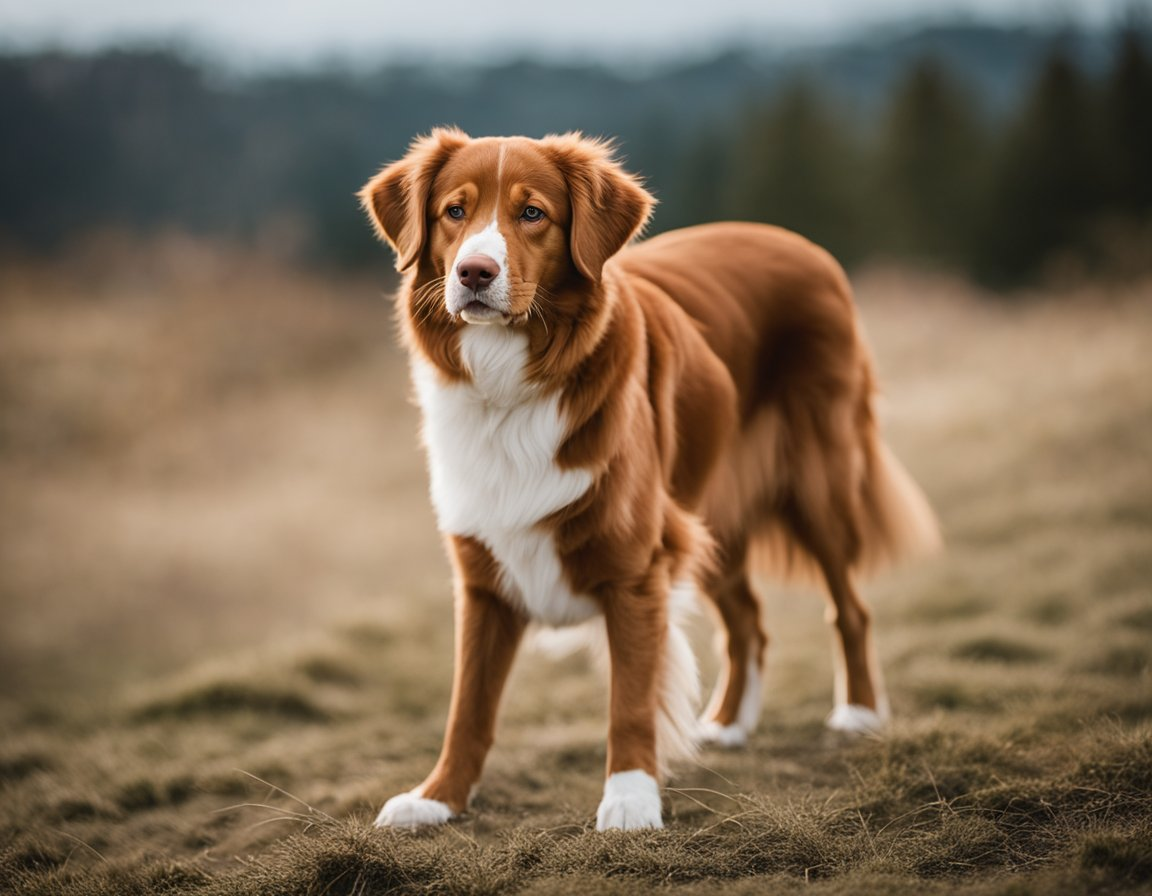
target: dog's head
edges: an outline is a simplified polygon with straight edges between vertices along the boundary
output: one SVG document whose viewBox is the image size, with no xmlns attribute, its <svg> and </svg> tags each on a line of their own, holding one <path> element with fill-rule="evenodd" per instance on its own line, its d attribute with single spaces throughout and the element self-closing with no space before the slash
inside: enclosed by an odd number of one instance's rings
<svg viewBox="0 0 1152 896">
<path fill-rule="evenodd" d="M 619 166 L 610 143 L 569 134 L 536 140 L 521 137 L 473 139 L 456 129 L 439 129 L 413 143 L 405 157 L 381 170 L 359 194 L 380 236 L 396 250 L 398 271 L 410 273 L 412 294 L 419 297 L 421 315 L 445 315 L 457 326 L 484 324 L 522 325 L 535 315 L 545 321 L 552 314 L 578 312 L 571 303 L 601 279 L 604 264 L 645 225 L 654 201 L 638 181 Z"/>
</svg>

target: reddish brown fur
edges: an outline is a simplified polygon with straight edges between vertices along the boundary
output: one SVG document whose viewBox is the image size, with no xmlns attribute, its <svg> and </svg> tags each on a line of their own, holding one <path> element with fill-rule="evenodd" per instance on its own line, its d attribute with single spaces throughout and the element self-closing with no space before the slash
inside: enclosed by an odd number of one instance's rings
<svg viewBox="0 0 1152 896">
<path fill-rule="evenodd" d="M 613 672 L 608 772 L 636 769 L 658 773 L 654 727 L 670 581 L 696 574 L 717 609 L 727 635 L 726 687 L 712 717 L 725 726 L 735 719 L 749 659 L 759 664 L 766 641 L 747 571 L 749 548 L 762 541 L 821 570 L 830 594 L 831 618 L 840 636 L 850 702 L 875 708 L 878 700 L 867 609 L 851 584 L 851 571 L 928 545 L 936 538 L 930 511 L 879 441 L 871 409 L 874 378 L 844 274 L 826 253 L 795 234 L 762 225 L 725 223 L 678 231 L 623 249 L 646 221 L 653 201 L 636 180 L 617 166 L 609 146 L 570 134 L 536 141 L 521 138 L 471 140 L 458 131 L 436 131 L 365 186 L 364 203 L 407 275 L 398 297 L 407 345 L 451 378 L 465 380 L 456 334 L 466 324 L 448 314 L 441 285 L 464 234 L 444 209 L 463 200 L 485 217 L 495 210 L 497 161 L 502 160 L 503 202 L 540 205 L 548 216 L 545 225 L 507 231 L 514 325 L 525 329 L 529 340 L 528 376 L 546 391 L 557 390 L 570 429 L 554 461 L 561 467 L 594 470 L 595 480 L 587 494 L 548 519 L 570 587 L 597 600 L 605 616 Z M 476 539 L 451 538 L 457 585 L 457 665 L 452 708 L 443 755 L 419 792 L 461 811 L 480 772 L 491 739 L 499 694 L 527 619 L 502 599 L 497 561 Z M 704 561 L 714 538 L 715 562 Z"/>
</svg>

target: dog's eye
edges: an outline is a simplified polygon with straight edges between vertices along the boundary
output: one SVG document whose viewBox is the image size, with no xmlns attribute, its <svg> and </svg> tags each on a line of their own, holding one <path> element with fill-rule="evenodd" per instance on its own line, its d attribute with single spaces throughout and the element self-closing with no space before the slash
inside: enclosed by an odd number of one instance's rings
<svg viewBox="0 0 1152 896">
<path fill-rule="evenodd" d="M 465 211 L 463 207 L 459 205 L 448 206 L 447 213 L 450 218 L 458 220 L 464 218 L 465 214 Z"/>
<path fill-rule="evenodd" d="M 533 222 L 539 221 L 545 217 L 544 212 L 539 208 L 535 206 L 526 206 L 521 215 L 521 219 L 526 221 Z"/>
</svg>

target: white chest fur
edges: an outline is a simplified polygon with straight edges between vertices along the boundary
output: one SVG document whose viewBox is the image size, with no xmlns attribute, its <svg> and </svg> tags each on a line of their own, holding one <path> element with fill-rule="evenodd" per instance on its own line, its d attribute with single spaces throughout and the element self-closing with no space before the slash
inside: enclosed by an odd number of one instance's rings
<svg viewBox="0 0 1152 896">
<path fill-rule="evenodd" d="M 473 377 L 471 384 L 447 383 L 432 366 L 418 359 L 413 362 L 413 375 L 424 416 L 424 439 L 429 458 L 432 499 L 442 532 L 478 538 L 486 545 L 502 568 L 506 597 L 520 605 L 534 620 L 557 626 L 589 619 L 598 609 L 592 599 L 572 593 L 559 562 L 551 533 L 537 525 L 541 520 L 580 497 L 592 485 L 589 471 L 559 469 L 554 460 L 566 430 L 557 395 L 541 396 L 522 378 L 528 340 L 523 333 L 501 326 L 468 326 L 461 331 L 461 358 Z"/>
</svg>

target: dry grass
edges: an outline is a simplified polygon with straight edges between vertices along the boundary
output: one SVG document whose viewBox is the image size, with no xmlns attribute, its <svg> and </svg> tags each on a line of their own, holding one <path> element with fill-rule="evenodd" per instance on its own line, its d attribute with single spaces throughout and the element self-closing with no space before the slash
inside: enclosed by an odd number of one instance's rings
<svg viewBox="0 0 1152 896">
<path fill-rule="evenodd" d="M 832 693 L 820 599 L 771 588 L 765 614 L 773 639 L 764 725 L 747 752 L 708 752 L 666 791 L 667 831 L 632 836 L 591 831 L 603 760 L 604 682 L 582 659 L 521 658 L 475 811 L 445 830 L 415 835 L 371 829 L 381 799 L 420 780 L 437 752 L 450 680 L 447 575 L 428 507 L 402 358 L 393 343 L 388 309 L 373 284 L 328 282 L 172 240 L 147 249 L 105 245 L 52 266 L 0 268 L 0 659 L 5 687 L 0 712 L 0 891 L 51 894 L 631 893 L 646 888 L 688 893 L 1081 893 L 1146 891 L 1152 878 L 1152 464 L 1152 289 L 1098 290 L 997 306 L 956 283 L 877 272 L 860 281 L 861 301 L 887 389 L 885 416 L 892 442 L 939 506 L 950 544 L 946 556 L 871 584 L 897 723 L 886 740 L 839 741 L 821 729 Z"/>
</svg>

